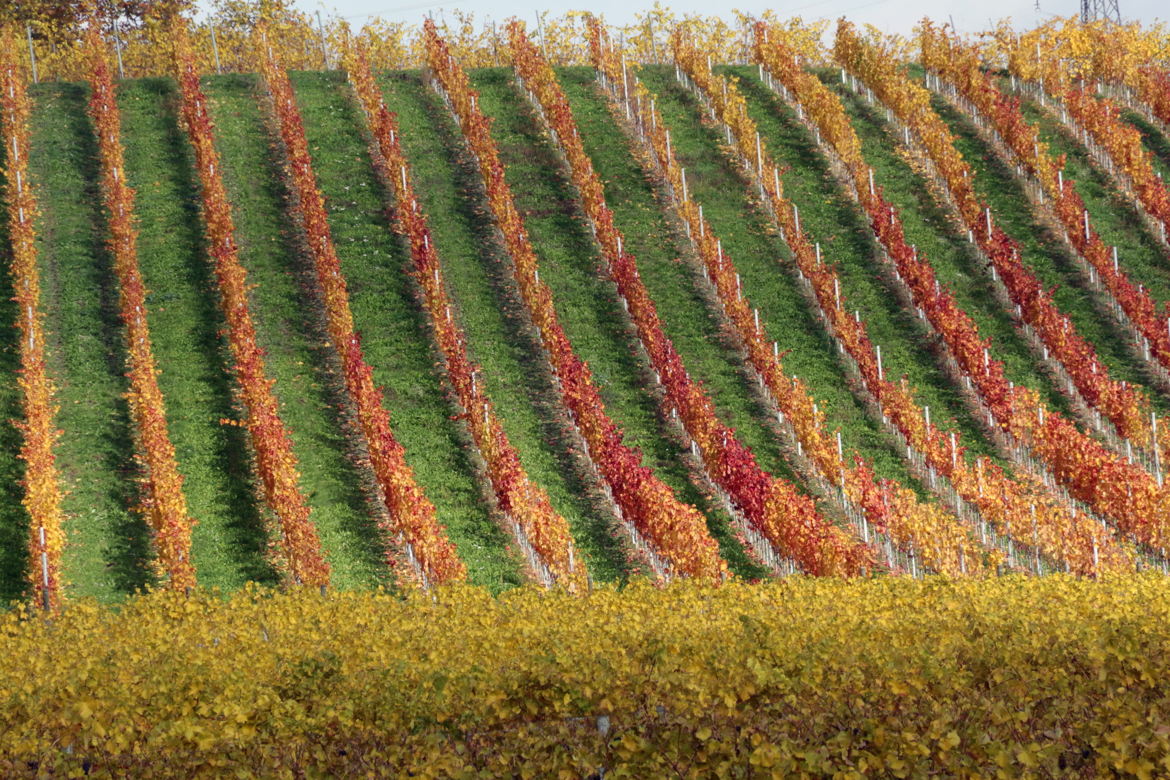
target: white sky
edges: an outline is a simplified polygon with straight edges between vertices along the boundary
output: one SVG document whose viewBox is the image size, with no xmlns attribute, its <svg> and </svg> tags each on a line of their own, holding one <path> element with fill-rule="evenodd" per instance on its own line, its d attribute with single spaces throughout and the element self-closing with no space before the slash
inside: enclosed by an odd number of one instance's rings
<svg viewBox="0 0 1170 780">
<path fill-rule="evenodd" d="M 1068 16 L 1079 12 L 1079 0 L 993 0 L 941 3 L 936 0 L 793 0 L 788 4 L 769 3 L 762 0 L 734 0 L 726 4 L 700 0 L 676 0 L 662 3 L 677 14 L 691 13 L 710 14 L 721 8 L 737 8 L 748 13 L 758 13 L 770 7 L 781 16 L 802 16 L 806 21 L 822 18 L 834 20 L 843 15 L 858 23 L 871 23 L 886 31 L 907 34 L 918 20 L 927 15 L 939 22 L 946 22 L 950 16 L 960 32 L 972 32 L 987 29 L 995 19 L 1010 18 L 1016 27 L 1027 27 L 1053 16 Z M 546 10 L 555 15 L 571 10 L 588 10 L 605 15 L 608 22 L 618 24 L 632 22 L 637 11 L 652 6 L 653 0 L 632 3 L 627 0 L 513 0 L 507 4 L 485 0 L 294 0 L 305 11 L 319 10 L 348 18 L 357 27 L 370 15 L 380 16 L 388 21 L 420 22 L 427 13 L 438 14 L 440 9 L 456 9 L 474 13 L 477 19 L 492 18 L 498 21 L 513 16 L 532 22 L 536 10 Z M 1170 9 L 1165 0 L 1118 0 L 1123 20 L 1140 22 L 1170 21 Z"/>
</svg>

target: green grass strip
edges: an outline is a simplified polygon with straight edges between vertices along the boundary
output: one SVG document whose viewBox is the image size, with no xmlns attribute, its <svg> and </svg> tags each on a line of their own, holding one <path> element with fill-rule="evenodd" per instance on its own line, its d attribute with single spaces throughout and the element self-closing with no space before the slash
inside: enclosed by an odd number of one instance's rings
<svg viewBox="0 0 1170 780">
<path fill-rule="evenodd" d="M 493 219 L 466 194 L 474 190 L 479 174 L 462 143 L 460 132 L 438 95 L 424 85 L 415 73 L 396 73 L 381 79 L 385 102 L 397 114 L 403 147 L 411 163 L 412 175 L 443 264 L 444 278 L 467 339 L 468 351 L 482 369 L 482 376 L 505 430 L 531 480 L 546 490 L 555 509 L 568 520 L 575 544 L 595 581 L 623 580 L 630 567 L 611 516 L 581 461 L 585 454 L 574 452 L 571 422 L 559 404 L 557 392 L 541 356 L 539 338 L 522 314 L 522 301 L 508 298 L 506 261 L 502 248 L 496 247 Z"/>
<path fill-rule="evenodd" d="M 1074 251 L 1053 229 L 1054 222 L 1042 223 L 1030 202 L 1022 180 L 1017 176 L 1013 167 L 1003 161 L 991 146 L 982 139 L 973 123 L 936 95 L 931 103 L 956 138 L 956 145 L 972 168 L 977 193 L 990 204 L 997 222 L 1019 245 L 1022 259 L 1045 287 L 1054 291 L 1054 302 L 1072 321 L 1078 332 L 1092 344 L 1114 378 L 1141 385 L 1145 380 L 1144 373 L 1132 354 L 1128 337 L 1112 319 L 1101 314 L 1093 300 L 1094 294 L 1075 266 Z M 1156 402 L 1157 393 L 1149 393 Z M 1082 185 L 1077 179 L 1078 191 Z"/>
<path fill-rule="evenodd" d="M 750 113 L 777 164 L 790 166 L 783 178 L 784 193 L 800 208 L 801 227 L 814 241 L 820 241 L 825 260 L 836 265 L 843 295 L 851 309 L 859 310 L 874 343 L 881 346 L 886 377 L 905 376 L 921 405 L 930 407 L 932 421 L 956 427 L 970 452 L 995 457 L 995 449 L 969 413 L 956 386 L 944 374 L 934 353 L 944 346 L 926 333 L 913 308 L 901 307 L 890 275 L 879 266 L 879 247 L 872 235 L 865 215 L 834 178 L 825 156 L 818 150 L 813 135 L 800 124 L 795 113 L 757 79 L 755 67 L 719 69 L 737 76 Z"/>
<path fill-rule="evenodd" d="M 787 371 L 800 377 L 817 400 L 829 428 L 841 428 L 847 448 L 852 447 L 873 463 L 878 474 L 906 485 L 916 485 L 889 437 L 885 435 L 852 392 L 834 342 L 813 314 L 793 276 L 777 272 L 777 265 L 787 263 L 789 255 L 753 193 L 751 184 L 729 156 L 717 150 L 725 138 L 713 125 L 699 121 L 699 105 L 693 96 L 675 80 L 670 67 L 646 67 L 639 76 L 657 98 L 657 108 L 671 132 L 672 150 L 687 171 L 688 190 L 697 203 L 702 203 L 705 217 L 739 270 L 744 293 L 760 311 L 769 335 L 787 354 L 782 358 Z"/>
<path fill-rule="evenodd" d="M 473 86 L 480 91 L 480 107 L 493 121 L 492 129 L 520 211 L 541 260 L 542 279 L 553 288 L 559 317 L 578 355 L 587 361 L 601 390 L 607 410 L 625 433 L 625 443 L 641 449 L 647 463 L 684 500 L 702 509 L 726 559 L 737 574 L 754 577 L 764 572 L 749 562 L 730 532 L 726 513 L 691 483 L 678 438 L 670 431 L 649 390 L 653 382 L 652 368 L 637 352 L 637 336 L 619 302 L 616 289 L 606 276 L 602 259 L 563 165 L 531 108 L 515 86 L 510 70 L 486 69 L 472 73 Z M 626 141 L 612 125 L 597 141 L 624 150 Z M 581 126 L 582 136 L 590 135 L 590 127 Z"/>
<path fill-rule="evenodd" d="M 392 426 L 421 487 L 435 504 L 439 518 L 469 571 L 470 581 L 495 591 L 521 582 L 517 557 L 508 553 L 509 541 L 490 515 L 472 466 L 470 439 L 452 418 L 452 409 L 441 383 L 438 355 L 425 329 L 425 318 L 413 295 L 407 269 L 410 254 L 391 229 L 386 213 L 386 196 L 371 165 L 362 120 L 339 72 L 294 74 L 293 79 L 319 184 L 327 200 L 333 237 L 348 283 L 355 325 L 363 337 L 365 356 L 375 370 L 375 381 L 383 388 Z"/>
<path fill-rule="evenodd" d="M 259 343 L 266 352 L 266 366 L 279 402 L 281 415 L 290 432 L 301 473 L 300 485 L 307 498 L 332 571 L 333 585 L 338 588 L 360 588 L 390 581 L 371 508 L 362 489 L 363 482 L 346 433 L 339 382 L 331 373 L 325 336 L 305 310 L 313 281 L 300 260 L 298 239 L 287 214 L 288 194 L 259 103 L 259 83 L 253 75 L 232 75 L 205 79 L 210 109 L 217 126 L 216 144 L 221 153 L 224 179 L 232 205 L 241 260 L 249 275 L 250 297 Z"/>
<path fill-rule="evenodd" d="M 61 565 L 69 596 L 111 600 L 149 583 L 149 532 L 141 516 L 131 510 L 139 498 L 126 398 L 125 340 L 118 314 L 118 296 L 111 260 L 104 247 L 105 221 L 100 199 L 96 142 L 86 111 L 88 91 L 82 84 L 57 82 L 31 89 L 35 104 L 31 120 L 30 173 L 37 188 L 42 212 L 38 234 L 49 369 L 58 387 L 58 426 L 63 432 L 55 452 L 66 492 L 63 504 L 67 542 Z"/>
</svg>

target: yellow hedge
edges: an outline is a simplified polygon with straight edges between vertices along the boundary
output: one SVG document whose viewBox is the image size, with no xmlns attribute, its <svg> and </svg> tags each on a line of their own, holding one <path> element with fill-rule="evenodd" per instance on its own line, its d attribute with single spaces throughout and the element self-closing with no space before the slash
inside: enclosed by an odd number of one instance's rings
<svg viewBox="0 0 1170 780">
<path fill-rule="evenodd" d="M 524 588 L 496 598 L 467 587 L 406 599 L 379 593 L 273 593 L 252 588 L 226 599 L 158 593 L 136 598 L 116 609 L 80 603 L 50 621 L 17 610 L 0 618 L 0 776 L 67 774 L 334 776 L 578 777 L 606 769 L 605 777 L 710 776 L 1166 776 L 1170 771 L 1170 586 L 1162 576 L 1138 576 L 1097 583 L 1060 577 L 970 582 L 889 578 L 859 581 L 796 578 L 760 585 L 679 583 L 663 590 L 641 583 L 579 597 Z"/>
</svg>

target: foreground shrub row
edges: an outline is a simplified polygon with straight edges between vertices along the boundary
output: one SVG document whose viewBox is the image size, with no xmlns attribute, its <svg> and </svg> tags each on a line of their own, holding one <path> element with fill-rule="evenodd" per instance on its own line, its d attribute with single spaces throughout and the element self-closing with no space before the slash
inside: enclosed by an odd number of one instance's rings
<svg viewBox="0 0 1170 780">
<path fill-rule="evenodd" d="M 1038 777 L 1170 772 L 1170 696 L 1163 682 L 1170 671 L 1170 595 L 1161 576 L 1132 576 L 1095 582 L 1058 575 L 1037 580 L 1011 577 L 982 581 L 893 578 L 855 580 L 792 578 L 755 586 L 734 582 L 718 588 L 690 581 L 594 591 L 581 597 L 526 586 L 496 598 L 460 585 L 401 600 L 386 594 L 242 591 L 224 602 L 202 591 L 190 598 L 165 591 L 133 599 L 116 611 L 81 602 L 49 622 L 16 610 L 0 617 L 0 649 L 9 661 L 0 670 L 0 773 L 9 776 L 85 767 L 98 774 L 188 775 L 230 765 L 241 771 L 349 774 L 373 768 L 374 774 L 419 776 L 586 775 L 605 767 L 607 776 L 795 774 L 889 775 L 1035 773 Z"/>
</svg>

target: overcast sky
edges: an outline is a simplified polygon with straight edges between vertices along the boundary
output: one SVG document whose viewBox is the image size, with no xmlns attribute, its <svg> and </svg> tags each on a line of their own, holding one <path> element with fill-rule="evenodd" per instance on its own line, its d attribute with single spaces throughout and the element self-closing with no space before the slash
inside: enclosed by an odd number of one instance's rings
<svg viewBox="0 0 1170 780">
<path fill-rule="evenodd" d="M 736 8 L 749 13 L 758 13 L 770 7 L 782 16 L 800 16 L 807 20 L 823 18 L 833 20 L 843 15 L 858 23 L 872 23 L 886 31 L 908 33 L 916 22 L 926 15 L 942 23 L 950 17 L 959 30 L 965 32 L 986 29 L 994 19 L 1010 18 L 1016 27 L 1026 27 L 1054 16 L 1068 16 L 1079 12 L 1080 0 L 983 0 L 979 2 L 940 2 L 936 0 L 794 0 L 789 4 L 768 3 L 764 0 L 736 0 L 731 3 L 713 3 L 708 0 L 678 0 L 663 4 L 676 13 L 711 13 L 718 8 Z M 608 22 L 618 24 L 632 21 L 636 12 L 652 5 L 653 0 L 594 0 L 587 2 L 568 0 L 515 0 L 507 3 L 471 0 L 294 0 L 300 7 L 309 11 L 320 10 L 349 18 L 355 26 L 362 24 L 369 15 L 377 15 L 389 21 L 419 22 L 428 12 L 438 13 L 439 9 L 458 9 L 476 14 L 477 19 L 490 18 L 500 20 L 513 15 L 530 21 L 537 10 L 546 10 L 555 15 L 570 10 L 590 10 L 604 14 Z M 1165 0 L 1119 0 L 1122 17 L 1127 21 L 1138 20 L 1144 23 L 1170 20 L 1170 7 Z"/>
</svg>

